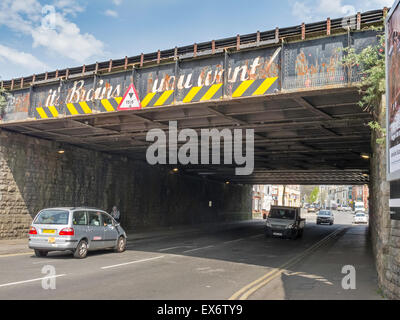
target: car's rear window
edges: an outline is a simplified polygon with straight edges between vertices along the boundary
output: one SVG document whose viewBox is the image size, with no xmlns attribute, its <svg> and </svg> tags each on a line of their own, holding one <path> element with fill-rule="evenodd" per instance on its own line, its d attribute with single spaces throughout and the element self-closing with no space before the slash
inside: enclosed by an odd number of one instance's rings
<svg viewBox="0 0 400 320">
<path fill-rule="evenodd" d="M 36 218 L 34 222 L 36 224 L 43 224 L 60 225 L 64 225 L 68 224 L 69 216 L 69 212 L 64 210 L 42 210 Z"/>
<path fill-rule="evenodd" d="M 364 214 L 356 214 L 356 217 L 364 217 L 366 215 Z"/>
<path fill-rule="evenodd" d="M 320 211 L 318 214 L 318 215 L 323 216 L 330 216 L 331 214 L 331 212 L 329 211 Z"/>
</svg>

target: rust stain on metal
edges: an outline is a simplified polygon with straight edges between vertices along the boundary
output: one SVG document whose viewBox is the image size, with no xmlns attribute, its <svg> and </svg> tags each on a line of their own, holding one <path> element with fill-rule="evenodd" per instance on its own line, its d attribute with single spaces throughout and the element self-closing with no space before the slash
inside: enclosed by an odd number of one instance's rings
<svg viewBox="0 0 400 320">
<path fill-rule="evenodd" d="M 327 34 L 328 36 L 331 35 L 331 20 L 329 17 L 327 20 Z"/>
<path fill-rule="evenodd" d="M 19 95 L 16 97 L 15 97 L 13 102 L 14 108 L 14 112 L 28 112 L 29 108 L 29 106 L 30 94 L 28 93 L 24 95 Z"/>
</svg>

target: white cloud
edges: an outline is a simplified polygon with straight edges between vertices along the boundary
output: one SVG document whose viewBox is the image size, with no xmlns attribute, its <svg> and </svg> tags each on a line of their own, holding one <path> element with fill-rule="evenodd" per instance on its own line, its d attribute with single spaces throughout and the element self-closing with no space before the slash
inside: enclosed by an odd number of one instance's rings
<svg viewBox="0 0 400 320">
<path fill-rule="evenodd" d="M 310 22 L 325 19 L 329 17 L 333 18 L 341 16 L 345 16 L 352 15 L 356 13 L 356 9 L 353 5 L 349 5 L 343 4 L 343 0 L 323 0 L 315 1 L 307 0 L 305 1 L 297 1 L 293 4 L 292 9 L 292 14 L 303 22 Z"/>
<path fill-rule="evenodd" d="M 334 18 L 348 16 L 356 14 L 358 12 L 362 12 L 370 10 L 381 9 L 384 7 L 390 7 L 393 3 L 394 0 L 305 0 L 292 3 L 292 14 L 297 18 L 299 22 L 313 22 L 326 19 L 327 17 Z"/>
<path fill-rule="evenodd" d="M 373 8 L 391 7 L 394 3 L 396 1 L 392 0 L 369 0 L 365 1 L 367 6 Z"/>
<path fill-rule="evenodd" d="M 311 8 L 309 6 L 302 2 L 295 2 L 293 5 L 292 10 L 292 14 L 303 22 L 307 22 L 311 20 L 312 20 L 313 17 Z"/>
<path fill-rule="evenodd" d="M 38 0 L 1 0 L 0 7 L 0 26 L 4 25 L 15 32 L 31 36 L 33 40 L 33 47 L 43 47 L 48 51 L 56 54 L 61 57 L 66 57 L 81 63 L 90 58 L 103 55 L 104 44 L 89 33 L 82 33 L 78 26 L 74 23 L 68 20 L 68 15 L 75 15 L 84 10 L 76 0 L 57 0 L 52 3 L 57 11 L 48 11 L 45 21 L 53 23 L 49 27 L 43 24 L 42 7 Z"/>
<path fill-rule="evenodd" d="M 35 47 L 42 46 L 58 54 L 72 59 L 78 62 L 82 63 L 90 57 L 102 54 L 104 45 L 92 35 L 87 33 L 83 34 L 81 32 L 77 25 L 67 20 L 63 15 L 56 12 L 54 22 L 55 22 L 54 29 L 46 28 L 41 26 L 32 30 L 33 46 Z"/>
<path fill-rule="evenodd" d="M 113 3 L 118 6 L 121 4 L 122 4 L 123 0 L 113 0 Z"/>
<path fill-rule="evenodd" d="M 31 54 L 15 50 L 15 49 L 5 46 L 0 44 L 0 58 L 9 62 L 28 69 L 32 71 L 38 70 L 43 71 L 47 69 L 47 65 L 43 62 L 38 59 Z"/>
<path fill-rule="evenodd" d="M 118 13 L 116 11 L 108 9 L 109 10 L 107 10 L 103 13 L 108 16 L 116 18 L 117 16 L 118 18 Z"/>
<path fill-rule="evenodd" d="M 80 3 L 76 0 L 57 0 L 52 4 L 56 7 L 55 8 L 60 10 L 64 15 L 70 15 L 75 16 L 79 13 L 84 12 L 85 8 L 79 4 Z"/>
</svg>

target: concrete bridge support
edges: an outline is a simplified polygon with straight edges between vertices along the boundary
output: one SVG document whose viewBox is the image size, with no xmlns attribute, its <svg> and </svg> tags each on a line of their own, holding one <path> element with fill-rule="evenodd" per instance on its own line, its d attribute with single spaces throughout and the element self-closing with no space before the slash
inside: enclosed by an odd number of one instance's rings
<svg viewBox="0 0 400 320">
<path fill-rule="evenodd" d="M 138 227 L 150 227 L 192 224 L 217 221 L 251 219 L 251 186 L 220 183 L 201 178 L 189 177 L 180 172 L 174 173 L 165 167 L 152 167 L 142 161 L 135 161 L 121 156 L 107 154 L 70 146 L 63 146 L 64 154 L 59 154 L 60 147 L 58 143 L 9 132 L 4 131 L 0 132 L 0 239 L 5 239 L 26 237 L 29 226 L 35 214 L 42 208 L 65 206 L 91 206 L 110 211 L 113 205 L 118 205 L 122 215 L 122 225 L 129 230 Z"/>
</svg>

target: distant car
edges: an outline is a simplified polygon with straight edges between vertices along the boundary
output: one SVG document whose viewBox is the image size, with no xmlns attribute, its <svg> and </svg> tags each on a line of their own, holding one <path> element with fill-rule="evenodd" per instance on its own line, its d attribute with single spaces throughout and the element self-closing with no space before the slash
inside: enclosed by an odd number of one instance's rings
<svg viewBox="0 0 400 320">
<path fill-rule="evenodd" d="M 343 206 L 342 209 L 342 211 L 352 211 L 352 208 L 348 206 Z"/>
<path fill-rule="evenodd" d="M 315 207 L 313 206 L 311 206 L 307 208 L 307 212 L 316 212 L 317 211 Z"/>
<path fill-rule="evenodd" d="M 359 212 L 356 212 L 353 219 L 353 223 L 356 224 L 368 224 L 368 218 L 366 214 L 362 211 L 357 211 Z"/>
<path fill-rule="evenodd" d="M 317 217 L 316 221 L 317 225 L 322 224 L 326 224 L 333 225 L 334 223 L 334 218 L 333 213 L 329 210 L 320 210 L 317 216 Z"/>
<path fill-rule="evenodd" d="M 112 248 L 117 252 L 123 252 L 126 248 L 126 241 L 127 237 L 125 232 L 120 225 L 107 213 L 98 209 L 79 207 L 74 208 L 52 208 L 41 210 L 36 216 L 33 221 L 29 231 L 29 248 L 34 249 L 36 256 L 41 257 L 47 256 L 48 252 L 53 251 L 71 251 L 76 258 L 85 258 L 88 251 L 103 249 Z"/>
</svg>

